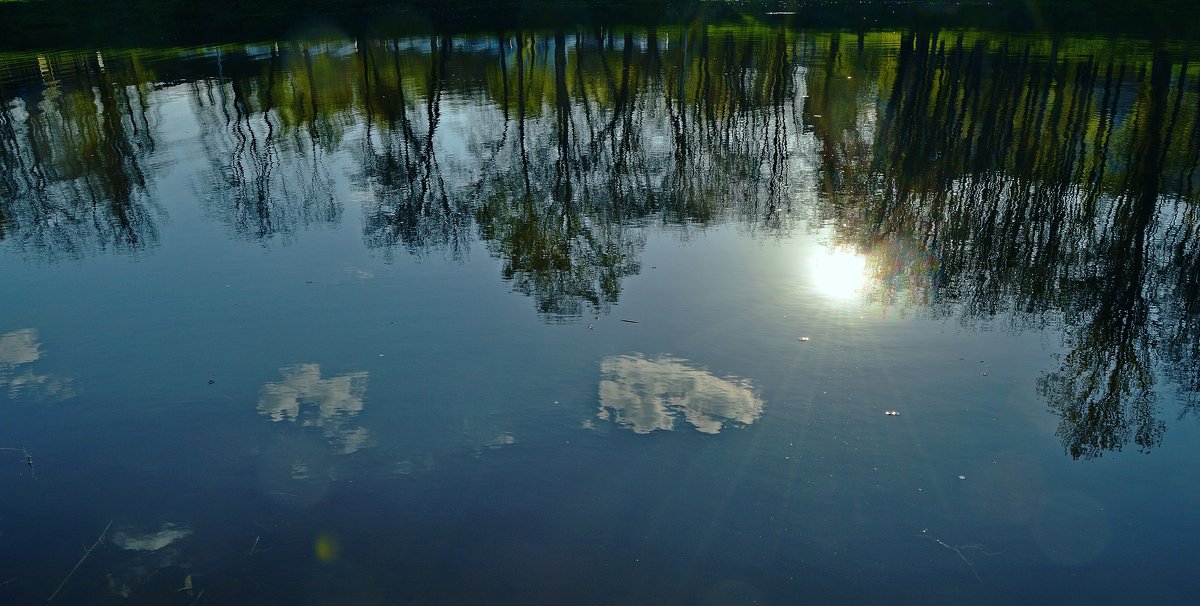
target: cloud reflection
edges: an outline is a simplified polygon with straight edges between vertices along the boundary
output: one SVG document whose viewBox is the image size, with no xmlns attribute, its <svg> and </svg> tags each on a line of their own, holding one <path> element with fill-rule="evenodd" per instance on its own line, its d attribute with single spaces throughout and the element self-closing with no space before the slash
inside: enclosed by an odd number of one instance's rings
<svg viewBox="0 0 1200 606">
<path fill-rule="evenodd" d="M 39 359 L 41 354 L 37 339 L 37 330 L 32 328 L 25 328 L 0 336 L 0 366 L 15 366 L 30 363 Z"/>
<path fill-rule="evenodd" d="M 38 339 L 38 331 L 33 328 L 24 328 L 0 336 L 0 391 L 7 391 L 10 399 L 22 397 L 37 400 L 56 402 L 75 396 L 71 378 L 37 374 L 25 366 L 40 360 L 42 353 Z"/>
<path fill-rule="evenodd" d="M 258 411 L 273 421 L 290 421 L 321 428 L 325 436 L 344 454 L 354 453 L 369 442 L 369 430 L 360 426 L 351 426 L 348 421 L 362 411 L 368 372 L 355 372 L 322 379 L 319 364 L 294 364 L 281 369 L 283 381 L 265 384 L 258 405 Z"/>
<path fill-rule="evenodd" d="M 639 434 L 649 433 L 656 430 L 672 430 L 680 417 L 701 433 L 716 434 L 729 425 L 748 425 L 756 421 L 762 412 L 763 402 L 754 392 L 750 382 L 734 377 L 720 378 L 704 370 L 688 366 L 685 360 L 664 356 L 649 360 L 640 354 L 606 357 L 601 363 L 602 379 L 599 386 L 600 406 L 597 418 L 610 420 Z"/>
<path fill-rule="evenodd" d="M 126 532 L 116 532 L 112 538 L 113 543 L 122 549 L 136 551 L 157 551 L 179 540 L 189 536 L 193 533 L 189 528 L 165 522 L 159 530 L 152 532 L 140 534 L 130 534 Z"/>
</svg>

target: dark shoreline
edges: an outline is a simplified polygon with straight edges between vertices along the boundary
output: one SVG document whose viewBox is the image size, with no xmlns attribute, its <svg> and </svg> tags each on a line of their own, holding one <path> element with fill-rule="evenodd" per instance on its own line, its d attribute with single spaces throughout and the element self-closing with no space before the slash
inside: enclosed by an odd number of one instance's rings
<svg viewBox="0 0 1200 606">
<path fill-rule="evenodd" d="M 1155 39 L 1192 39 L 1199 29 L 1194 25 L 1200 17 L 1200 3 L 1172 0 L 1146 8 L 1108 0 L 1081 0 L 1032 3 L 1021 1 L 983 2 L 911 2 L 888 0 L 867 0 L 863 2 L 796 2 L 754 1 L 737 3 L 684 1 L 564 2 L 528 0 L 488 4 L 459 0 L 377 3 L 364 0 L 286 0 L 267 4 L 238 0 L 199 2 L 137 0 L 102 8 L 90 0 L 34 0 L 0 3 L 0 50 L 41 50 L 92 47 L 119 48 L 186 46 L 286 38 L 323 29 L 365 37 L 434 33 L 468 33 L 560 27 L 676 24 L 701 20 L 710 23 L 759 21 L 802 29 L 838 29 L 849 30 L 975 28 L 1018 33 L 1101 33 Z"/>
</svg>

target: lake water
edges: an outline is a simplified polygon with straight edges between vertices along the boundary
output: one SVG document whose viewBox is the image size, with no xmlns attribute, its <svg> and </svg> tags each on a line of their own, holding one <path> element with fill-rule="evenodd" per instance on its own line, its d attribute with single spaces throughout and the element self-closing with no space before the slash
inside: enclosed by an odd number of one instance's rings
<svg viewBox="0 0 1200 606">
<path fill-rule="evenodd" d="M 1183 44 L 1117 36 L 1000 34 L 977 29 L 824 31 L 765 20 L 375 37 L 324 29 L 250 43 L 178 48 L 91 48 L 0 53 L 0 603 L 148 604 L 1183 603 L 1200 593 L 1200 476 L 1191 467 L 1200 444 L 1200 192 L 1200 71 Z"/>
</svg>

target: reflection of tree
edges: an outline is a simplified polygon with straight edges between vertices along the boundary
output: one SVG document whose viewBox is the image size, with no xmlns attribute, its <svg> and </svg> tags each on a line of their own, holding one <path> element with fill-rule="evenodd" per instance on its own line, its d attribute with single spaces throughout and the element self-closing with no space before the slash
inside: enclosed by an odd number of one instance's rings
<svg viewBox="0 0 1200 606">
<path fill-rule="evenodd" d="M 367 379 L 367 372 L 348 373 L 325 379 L 321 378 L 320 366 L 316 364 L 298 364 L 281 369 L 282 382 L 265 384 L 258 405 L 258 411 L 273 421 L 299 422 L 303 425 L 320 428 L 328 440 L 344 454 L 355 452 L 367 444 L 369 437 L 367 428 L 352 425 L 350 421 L 362 411 Z"/>
<path fill-rule="evenodd" d="M 587 34 L 565 30 L 479 38 L 442 36 L 344 43 L 278 44 L 188 52 L 184 66 L 162 61 L 155 65 L 183 72 L 190 100 L 208 167 L 195 183 L 208 211 L 244 238 L 265 239 L 292 234 L 301 227 L 339 222 L 341 211 L 327 167 L 349 132 L 361 136 L 352 150 L 351 183 L 364 203 L 364 241 L 387 254 L 444 250 L 457 258 L 480 236 L 517 291 L 530 295 L 548 317 L 579 316 L 587 306 L 600 311 L 619 299 L 623 278 L 640 270 L 641 224 L 660 219 L 689 230 L 736 214 L 756 229 L 786 229 L 796 167 L 791 150 L 800 136 L 793 35 L 783 30 L 695 25 L 685 28 L 603 29 Z M 22 143 L 32 121 L 19 108 L 2 115 L 3 161 L 20 169 L 4 172 L 0 193 L 0 234 L 30 233 L 21 204 L 62 202 L 62 195 L 27 196 L 46 177 L 46 150 Z M 91 187 L 96 204 L 112 204 L 114 225 L 136 225 L 143 184 L 144 161 L 118 138 L 95 145 L 115 154 L 105 165 L 119 168 L 102 188 Z M 117 97 L 126 94 L 132 118 L 107 122 L 94 129 L 101 134 L 135 130 L 143 149 L 152 146 L 143 95 L 151 80 L 134 80 L 136 87 L 106 87 L 102 106 L 124 107 Z M 42 237 L 82 223 L 63 209 L 56 217 L 38 209 Z M 65 131 L 50 147 L 52 152 L 78 143 Z M 82 93 L 74 102 L 81 108 L 91 103 Z"/>
<path fill-rule="evenodd" d="M 1199 205 L 1192 203 L 1179 211 L 1179 225 L 1175 227 L 1165 257 L 1172 270 L 1162 284 L 1161 296 L 1175 301 L 1173 308 L 1166 310 L 1158 321 L 1162 340 L 1160 344 L 1166 358 L 1169 378 L 1179 386 L 1185 400 L 1184 413 L 1200 414 L 1200 337 L 1196 329 L 1200 324 L 1200 232 Z M 1200 134 L 1193 131 L 1193 137 Z"/>
<path fill-rule="evenodd" d="M 669 187 L 665 188 L 668 212 L 679 221 L 713 218 L 730 209 L 751 225 L 779 226 L 792 201 L 789 186 L 792 179 L 791 154 L 795 147 L 798 122 L 795 74 L 800 66 L 792 60 L 793 43 L 785 30 L 765 31 L 756 36 L 734 38 L 733 32 L 726 32 L 714 41 L 716 33 L 703 28 L 691 46 L 686 32 L 678 51 L 682 57 L 668 56 L 675 77 L 664 79 L 674 145 L 674 169 L 667 173 Z"/>
<path fill-rule="evenodd" d="M 1103 283 L 1094 312 L 1088 321 L 1080 324 L 1082 336 L 1064 360 L 1063 369 L 1044 378 L 1041 387 L 1063 419 L 1058 432 L 1073 456 L 1095 456 L 1108 449 L 1119 448 L 1131 440 L 1143 449 L 1159 445 L 1166 426 L 1155 418 L 1152 361 L 1155 335 L 1151 334 L 1151 309 L 1172 304 L 1171 300 L 1155 301 L 1156 263 L 1152 250 L 1155 245 L 1152 229 L 1159 209 L 1160 177 L 1173 128 L 1164 131 L 1170 82 L 1168 59 L 1161 51 L 1154 54 L 1144 98 L 1136 105 L 1140 115 L 1135 128 L 1144 129 L 1131 143 L 1130 159 L 1121 188 L 1112 204 L 1112 223 L 1099 240 L 1100 252 L 1095 265 Z"/>
<path fill-rule="evenodd" d="M 0 238 L 31 254 L 52 258 L 82 255 L 96 249 L 135 251 L 157 244 L 159 211 L 147 194 L 145 159 L 155 146 L 147 96 L 153 76 L 128 57 L 103 58 L 96 56 L 38 56 L 40 101 L 30 92 L 11 100 L 1 87 L 0 98 L 7 106 L 0 109 L 0 222 Z M 58 78 L 57 71 L 71 72 L 72 79 Z"/>
<path fill-rule="evenodd" d="M 579 90 L 579 104 L 573 103 L 567 37 L 561 30 L 553 35 L 553 53 L 537 54 L 535 37 L 518 34 L 512 47 L 513 59 L 501 48 L 498 77 L 506 90 L 511 82 L 515 104 L 516 136 L 512 141 L 511 164 L 481 187 L 475 218 L 491 252 L 503 261 L 503 277 L 512 281 L 516 290 L 534 297 L 540 311 L 550 316 L 581 315 L 583 303 L 600 310 L 619 298 L 621 278 L 639 270 L 637 258 L 642 239 L 626 226 L 612 218 L 608 201 L 594 195 L 593 183 L 588 180 L 591 158 L 584 139 L 601 109 Z M 552 103 L 553 111 L 545 113 L 544 102 Z M 549 146 L 540 146 L 541 141 L 554 142 Z M 574 50 L 582 48 L 576 39 Z"/>
<path fill-rule="evenodd" d="M 1077 40 L 923 31 L 901 34 L 812 34 L 759 26 L 718 26 L 698 22 L 687 26 L 455 36 L 232 48 L 154 65 L 187 74 L 171 77 L 149 72 L 133 53 L 114 57 L 66 55 L 29 59 L 29 82 L 0 92 L 0 241 L 41 256 L 80 255 L 97 248 L 137 251 L 157 242 L 159 212 L 147 192 L 162 164 L 148 160 L 160 137 L 149 94 L 157 82 L 187 82 L 209 169 L 198 185 L 208 209 L 244 238 L 266 239 L 341 220 L 329 166 L 353 135 L 351 185 L 364 202 L 363 241 L 387 255 L 442 250 L 459 257 L 478 236 L 501 265 L 502 276 L 549 318 L 572 317 L 617 303 L 624 278 L 639 271 L 643 224 L 661 220 L 682 233 L 734 216 L 751 230 L 787 230 L 800 181 L 813 178 L 824 202 L 816 212 L 836 228 L 838 240 L 868 253 L 884 303 L 924 305 L 932 315 L 978 321 L 1009 315 L 1019 324 L 1061 326 L 1068 338 L 1060 368 L 1041 379 L 1038 389 L 1062 419 L 1059 434 L 1072 456 L 1089 457 L 1131 443 L 1147 449 L 1160 443 L 1165 426 L 1156 418 L 1156 388 L 1166 379 L 1184 393 L 1185 411 L 1200 408 L 1200 247 L 1197 182 L 1200 154 L 1196 68 L 1172 55 L 1172 47 L 1115 39 L 1102 48 Z"/>
<path fill-rule="evenodd" d="M 366 132 L 357 151 L 362 169 L 354 179 L 365 192 L 364 236 L 367 244 L 390 253 L 399 246 L 413 254 L 437 248 L 459 256 L 469 245 L 472 222 L 516 290 L 532 296 L 547 317 L 579 316 L 586 307 L 602 310 L 619 298 L 622 278 L 639 270 L 638 254 L 643 240 L 635 226 L 656 213 L 684 226 L 707 223 L 736 212 L 774 229 L 784 227 L 791 167 L 788 150 L 798 133 L 784 118 L 794 96 L 794 64 L 789 61 L 789 36 L 778 32 L 737 42 L 731 32 L 720 47 L 709 43 L 706 27 L 669 45 L 657 30 L 601 31 L 591 36 L 561 30 L 545 36 L 520 32 L 491 39 L 359 40 L 345 73 L 354 73 Z M 673 114 L 671 128 L 659 116 Z"/>
<path fill-rule="evenodd" d="M 310 225 L 337 224 L 343 210 L 334 197 L 332 179 L 328 176 L 324 158 L 327 147 L 335 145 L 339 135 L 334 115 L 341 109 L 329 72 L 339 68 L 328 65 L 308 47 L 283 51 L 276 46 L 260 66 L 242 56 L 226 57 L 219 48 L 215 55 L 219 77 L 192 83 L 193 109 L 202 126 L 202 142 L 213 171 L 198 187 L 211 210 L 239 236 L 263 241 Z"/>
<path fill-rule="evenodd" d="M 601 308 L 618 299 L 622 277 L 640 269 L 637 257 L 643 238 L 631 227 L 653 215 L 684 226 L 713 221 L 734 212 L 775 227 L 782 225 L 790 167 L 788 149 L 793 140 L 783 115 L 794 92 L 785 35 L 751 37 L 737 44 L 730 35 L 720 47 L 710 44 L 707 28 L 697 27 L 698 33 L 678 32 L 670 45 L 655 28 L 643 33 L 605 31 L 594 37 L 558 31 L 552 36 L 553 47 L 536 54 L 536 40 L 518 34 L 515 44 L 500 49 L 500 76 L 491 78 L 490 93 L 516 122 L 510 165 L 500 169 L 494 180 L 482 182 L 476 219 L 491 251 L 504 261 L 504 275 L 521 291 L 533 295 L 545 314 L 580 314 L 580 302 Z"/>
<path fill-rule="evenodd" d="M 598 419 L 609 419 L 642 435 L 657 430 L 672 430 L 680 417 L 701 433 L 718 434 L 727 424 L 750 425 L 761 415 L 763 403 L 748 382 L 735 378 L 720 378 L 708 372 L 685 364 L 685 360 L 668 357 L 648 359 L 640 355 L 606 357 L 601 363 L 602 380 L 599 387 L 600 407 Z"/>
<path fill-rule="evenodd" d="M 890 94 L 880 103 L 874 155 L 865 166 L 860 155 L 834 154 L 840 174 L 854 177 L 827 211 L 842 228 L 838 236 L 870 254 L 886 302 L 902 296 L 929 306 L 933 314 L 985 320 L 1004 313 L 1024 322 L 1049 322 L 1065 328 L 1068 350 L 1059 369 L 1042 377 L 1038 389 L 1062 420 L 1058 434 L 1072 457 L 1093 457 L 1131 442 L 1146 450 L 1160 443 L 1166 426 L 1155 417 L 1155 368 L 1164 364 L 1180 386 L 1195 393 L 1196 330 L 1193 293 L 1195 258 L 1194 180 L 1197 95 L 1186 88 L 1187 62 L 1176 70 L 1166 52 L 1157 49 L 1141 64 L 1077 53 L 1055 42 L 1037 49 L 1038 41 L 1021 44 L 916 33 L 903 36 L 891 75 Z M 835 148 L 844 148 L 834 131 L 827 135 Z"/>
<path fill-rule="evenodd" d="M 414 255 L 432 247 L 445 248 L 458 255 L 466 249 L 469 212 L 461 208 L 462 200 L 450 198 L 436 140 L 447 68 L 451 55 L 450 39 L 433 36 L 428 41 L 429 56 L 427 70 L 412 57 L 402 55 L 397 42 L 378 46 L 364 42 L 359 45 L 364 105 L 367 131 L 363 140 L 363 179 L 372 191 L 363 230 L 369 246 L 382 248 L 388 253 L 397 246 L 403 246 Z M 418 84 L 412 80 L 421 72 L 427 72 L 421 80 L 422 88 L 419 93 L 405 89 Z M 424 108 L 422 112 L 416 107 L 422 96 Z"/>
</svg>

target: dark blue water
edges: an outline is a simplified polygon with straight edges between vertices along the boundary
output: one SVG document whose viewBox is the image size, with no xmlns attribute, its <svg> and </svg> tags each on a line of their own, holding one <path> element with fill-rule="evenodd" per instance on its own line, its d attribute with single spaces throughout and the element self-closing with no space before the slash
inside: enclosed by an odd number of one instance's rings
<svg viewBox="0 0 1200 606">
<path fill-rule="evenodd" d="M 1041 37 L 965 32 L 844 34 L 749 26 L 694 26 L 381 39 L 332 38 L 169 50 L 81 51 L 0 55 L 0 448 L 0 604 L 97 604 L 690 603 L 1186 603 L 1197 593 L 1197 425 L 1197 123 L 1196 71 L 1175 45 L 1123 38 Z"/>
</svg>

